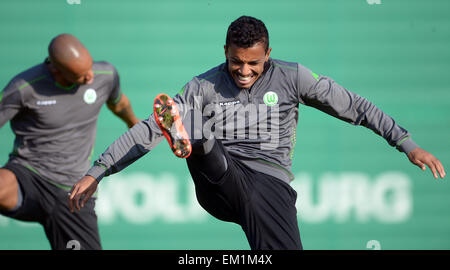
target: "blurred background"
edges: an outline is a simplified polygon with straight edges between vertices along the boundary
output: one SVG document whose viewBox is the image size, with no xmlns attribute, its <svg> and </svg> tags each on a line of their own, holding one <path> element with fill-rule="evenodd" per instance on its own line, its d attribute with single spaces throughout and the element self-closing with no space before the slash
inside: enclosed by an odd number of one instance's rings
<svg viewBox="0 0 450 270">
<path fill-rule="evenodd" d="M 223 62 L 226 30 L 231 22 L 242 15 L 254 16 L 264 21 L 269 31 L 273 58 L 300 63 L 317 73 L 329 76 L 349 90 L 364 96 L 394 118 L 398 124 L 410 131 L 418 144 L 441 160 L 450 173 L 450 90 L 448 82 L 450 67 L 450 2 L 445 0 L 428 1 L 372 0 L 295 0 L 269 1 L 257 0 L 135 1 L 105 0 L 1 0 L 0 5 L 0 83 L 1 89 L 18 73 L 44 60 L 49 41 L 59 33 L 71 33 L 78 37 L 90 51 L 95 60 L 105 60 L 114 64 L 120 73 L 122 89 L 130 99 L 137 116 L 144 120 L 151 113 L 153 98 L 160 92 L 175 94 L 193 77 Z M 447 180 L 435 180 L 428 168 L 425 172 L 410 164 L 406 156 L 388 145 L 383 139 L 367 129 L 350 125 L 309 107 L 301 106 L 293 170 L 296 177 L 292 184 L 298 193 L 297 207 L 301 238 L 305 249 L 450 249 L 450 186 Z M 238 225 L 216 220 L 200 207 L 196 201 L 191 178 L 184 161 L 176 158 L 170 151 L 166 142 L 162 142 L 156 149 L 121 172 L 101 181 L 96 209 L 104 249 L 250 249 L 244 234 Z M 17 221 L 0 216 L 0 249 L 50 249 L 43 230 L 39 225 Z M 126 126 L 104 107 L 99 118 L 95 158 L 126 130 Z M 13 146 L 14 135 L 7 124 L 0 128 L 0 165 L 5 163 Z"/>
</svg>

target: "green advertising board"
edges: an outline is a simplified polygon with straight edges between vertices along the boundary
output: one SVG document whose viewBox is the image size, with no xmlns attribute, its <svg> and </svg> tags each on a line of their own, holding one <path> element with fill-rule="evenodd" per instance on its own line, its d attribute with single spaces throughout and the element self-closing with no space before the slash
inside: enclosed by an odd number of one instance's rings
<svg viewBox="0 0 450 270">
<path fill-rule="evenodd" d="M 154 97 L 159 93 L 175 94 L 193 77 L 223 62 L 226 29 L 232 21 L 242 15 L 254 16 L 264 21 L 269 31 L 273 58 L 300 63 L 319 74 L 327 75 L 348 89 L 370 100 L 408 130 L 419 145 L 439 158 L 450 171 L 450 90 L 448 82 L 450 67 L 450 1 L 351 0 L 229 1 L 209 0 L 187 1 L 58 0 L 44 1 L 22 0 L 2 0 L 0 4 L 0 84 L 2 89 L 14 75 L 44 60 L 49 41 L 59 33 L 71 33 L 78 37 L 91 52 L 95 60 L 105 60 L 114 64 L 120 73 L 122 89 L 130 99 L 137 116 L 144 120 L 150 115 Z M 424 172 L 410 163 L 404 154 L 391 147 L 381 138 L 368 129 L 350 125 L 312 108 L 300 105 L 299 122 L 292 170 L 296 178 L 291 184 L 298 193 L 297 206 L 301 238 L 305 249 L 450 249 L 450 186 L 447 179 L 435 180 L 429 170 Z M 121 172 L 104 179 L 100 184 L 96 209 L 104 249 L 250 249 L 244 234 L 238 225 L 216 220 L 199 206 L 185 161 L 175 157 L 164 140 L 157 148 Z M 0 216 L 0 249 L 50 249 L 42 227 L 36 224 L 17 221 Z M 100 113 L 94 158 L 126 130 L 125 125 L 104 108 Z M 7 123 L 0 130 L 0 163 L 5 164 L 13 146 L 14 135 Z"/>
</svg>

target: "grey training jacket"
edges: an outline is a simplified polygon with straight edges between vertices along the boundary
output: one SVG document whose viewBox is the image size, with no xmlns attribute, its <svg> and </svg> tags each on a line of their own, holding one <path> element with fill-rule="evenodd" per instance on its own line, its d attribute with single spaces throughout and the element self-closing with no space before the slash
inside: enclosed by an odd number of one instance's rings
<svg viewBox="0 0 450 270">
<path fill-rule="evenodd" d="M 204 124 L 203 133 L 198 135 L 209 138 L 213 136 L 221 140 L 226 150 L 235 158 L 240 160 L 254 170 L 274 176 L 288 183 L 294 179 L 291 170 L 293 149 L 295 145 L 299 108 L 300 104 L 314 107 L 332 116 L 352 124 L 365 126 L 384 138 L 391 146 L 395 146 L 400 151 L 407 153 L 417 147 L 407 131 L 395 123 L 393 119 L 367 100 L 345 89 L 326 76 L 319 76 L 300 64 L 269 59 L 263 73 L 250 89 L 239 89 L 228 72 L 226 62 L 194 78 L 188 82 L 174 99 L 183 113 L 192 108 L 208 119 Z M 99 181 L 105 176 L 118 172 L 154 148 L 163 138 L 152 113 L 149 118 L 136 125 L 116 140 L 99 158 L 87 173 Z"/>
</svg>

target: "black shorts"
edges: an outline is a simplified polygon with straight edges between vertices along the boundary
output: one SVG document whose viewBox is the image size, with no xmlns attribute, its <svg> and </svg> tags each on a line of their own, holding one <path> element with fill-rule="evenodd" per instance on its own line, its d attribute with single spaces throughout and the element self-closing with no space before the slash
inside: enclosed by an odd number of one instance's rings
<svg viewBox="0 0 450 270">
<path fill-rule="evenodd" d="M 252 250 L 270 249 L 275 250 L 297 250 L 302 249 L 295 204 L 297 197 L 296 191 L 288 184 L 279 179 L 254 170 L 243 164 L 238 158 L 231 155 L 226 151 L 220 141 L 216 141 L 212 151 L 205 155 L 192 155 L 186 160 L 195 185 L 196 193 L 200 205 L 213 216 L 221 220 L 240 224 L 245 233 Z M 214 175 L 213 170 L 205 170 L 206 166 L 213 168 L 224 155 L 228 165 L 226 171 L 220 175 Z"/>
<path fill-rule="evenodd" d="M 68 207 L 68 191 L 49 182 L 30 170 L 18 164 L 9 163 L 3 167 L 13 172 L 17 178 L 23 197 L 22 205 L 17 209 L 13 211 L 0 211 L 0 214 L 22 221 L 37 222 L 43 226 L 52 249 L 64 250 L 65 249 L 101 249 L 101 245 L 98 230 L 97 217 L 94 210 L 95 202 L 95 198 L 90 198 L 83 208 L 79 211 L 71 213 Z"/>
</svg>

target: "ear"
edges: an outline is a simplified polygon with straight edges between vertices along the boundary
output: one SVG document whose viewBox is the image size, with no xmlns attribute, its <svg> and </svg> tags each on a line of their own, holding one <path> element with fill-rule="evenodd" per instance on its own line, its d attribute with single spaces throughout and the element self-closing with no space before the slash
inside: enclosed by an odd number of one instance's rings
<svg viewBox="0 0 450 270">
<path fill-rule="evenodd" d="M 269 59 L 272 48 L 268 48 L 268 50 L 265 56 L 265 61 L 267 62 Z"/>
<path fill-rule="evenodd" d="M 228 50 L 227 45 L 224 45 L 225 58 L 227 58 Z"/>
</svg>

